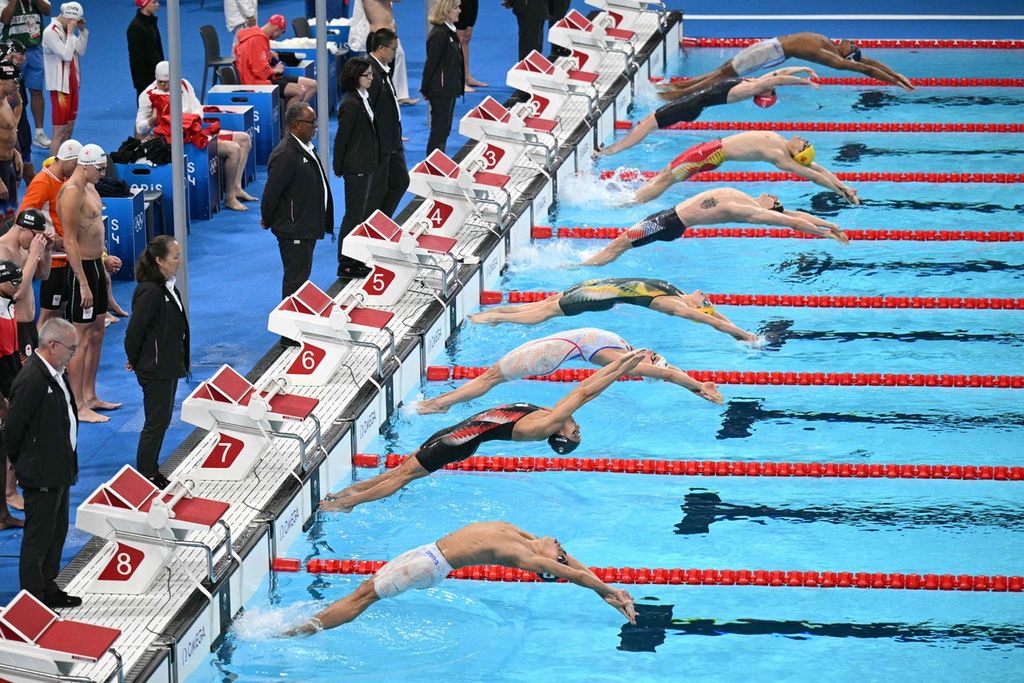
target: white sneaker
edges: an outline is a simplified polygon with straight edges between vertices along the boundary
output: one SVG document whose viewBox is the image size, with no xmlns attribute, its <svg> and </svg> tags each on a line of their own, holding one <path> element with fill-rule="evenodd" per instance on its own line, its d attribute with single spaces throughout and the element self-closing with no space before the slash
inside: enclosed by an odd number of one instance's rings
<svg viewBox="0 0 1024 683">
<path fill-rule="evenodd" d="M 38 129 L 35 133 L 34 140 L 34 144 L 39 147 L 45 148 L 49 148 L 51 144 L 51 139 L 46 135 L 44 130 Z"/>
</svg>

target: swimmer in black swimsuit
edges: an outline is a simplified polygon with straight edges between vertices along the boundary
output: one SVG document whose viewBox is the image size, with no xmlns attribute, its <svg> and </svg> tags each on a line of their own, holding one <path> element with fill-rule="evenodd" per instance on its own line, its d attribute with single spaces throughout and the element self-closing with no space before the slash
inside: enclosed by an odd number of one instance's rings
<svg viewBox="0 0 1024 683">
<path fill-rule="evenodd" d="M 472 322 L 489 324 L 510 323 L 533 325 L 558 316 L 572 316 L 587 312 L 609 310 L 618 304 L 636 305 L 673 316 L 708 325 L 737 339 L 749 343 L 756 343 L 758 339 L 756 335 L 738 327 L 716 309 L 700 290 L 687 294 L 666 281 L 646 278 L 604 278 L 586 281 L 538 302 L 496 308 L 468 316 Z"/>
<path fill-rule="evenodd" d="M 572 452 L 581 442 L 580 429 L 573 417 L 575 411 L 599 395 L 619 378 L 633 371 L 650 352 L 643 350 L 632 350 L 607 365 L 579 384 L 552 408 L 523 403 L 505 405 L 480 412 L 453 426 L 442 429 L 431 436 L 399 467 L 348 487 L 336 495 L 329 495 L 320 506 L 321 510 L 349 512 L 359 504 L 388 497 L 413 480 L 424 477 L 452 463 L 462 461 L 475 453 L 482 443 L 490 441 L 547 441 L 551 448 L 560 455 Z"/>
<path fill-rule="evenodd" d="M 700 193 L 678 204 L 673 208 L 652 214 L 622 233 L 601 251 L 584 261 L 582 265 L 603 266 L 615 260 L 628 250 L 658 241 L 668 242 L 682 237 L 688 227 L 729 223 L 741 223 L 771 225 L 787 227 L 803 233 L 834 239 L 841 244 L 848 245 L 848 238 L 839 226 L 802 211 L 790 211 L 785 209 L 777 196 L 764 193 L 756 198 L 733 188 L 720 188 Z"/>
<path fill-rule="evenodd" d="M 733 77 L 716 82 L 667 104 L 647 116 L 621 140 L 609 146 L 594 151 L 594 157 L 611 156 L 634 146 L 655 130 L 661 130 L 678 123 L 696 121 L 707 107 L 735 103 L 751 98 L 760 107 L 771 107 L 777 99 L 775 88 L 786 85 L 808 85 L 815 88 L 821 87 L 812 79 L 818 76 L 812 69 L 805 67 L 787 67 L 763 76 L 754 78 Z M 807 73 L 807 78 L 796 77 L 795 73 Z"/>
</svg>

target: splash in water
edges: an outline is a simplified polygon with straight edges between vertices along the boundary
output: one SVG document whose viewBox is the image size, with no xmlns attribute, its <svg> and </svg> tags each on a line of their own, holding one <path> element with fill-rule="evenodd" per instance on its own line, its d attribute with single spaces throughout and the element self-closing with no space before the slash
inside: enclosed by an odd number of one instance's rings
<svg viewBox="0 0 1024 683">
<path fill-rule="evenodd" d="M 508 263 L 510 273 L 527 272 L 538 269 L 547 270 L 555 269 L 562 270 L 574 269 L 583 261 L 595 254 L 602 248 L 601 244 L 580 248 L 574 241 L 566 240 L 558 240 L 550 242 L 536 242 L 520 247 Z"/>
<path fill-rule="evenodd" d="M 609 180 L 601 180 L 598 176 L 587 174 L 579 174 L 569 177 L 559 191 L 559 203 L 571 206 L 592 206 L 596 203 L 607 206 L 619 206 L 633 202 L 633 197 L 640 171 L 634 168 L 619 167 L 614 172 L 613 178 Z M 619 180 L 624 176 L 633 180 Z"/>
<path fill-rule="evenodd" d="M 284 632 L 309 620 L 321 607 L 318 603 L 311 601 L 306 601 L 279 608 L 255 608 L 244 611 L 232 624 L 231 631 L 237 639 L 249 641 L 268 641 L 278 639 Z"/>
</svg>

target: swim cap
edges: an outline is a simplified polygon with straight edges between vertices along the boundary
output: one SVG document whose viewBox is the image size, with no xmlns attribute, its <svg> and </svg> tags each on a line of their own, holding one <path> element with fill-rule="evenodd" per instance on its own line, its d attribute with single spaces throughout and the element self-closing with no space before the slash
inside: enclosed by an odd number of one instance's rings
<svg viewBox="0 0 1024 683">
<path fill-rule="evenodd" d="M 0 80 L 17 80 L 20 75 L 20 69 L 15 64 L 8 62 L 0 62 Z"/>
<path fill-rule="evenodd" d="M 82 149 L 81 143 L 74 139 L 70 139 L 62 143 L 56 154 L 56 160 L 66 160 L 77 159 Z"/>
<path fill-rule="evenodd" d="M 26 54 L 26 47 L 18 40 L 14 38 L 11 38 L 0 43 L 0 57 L 5 57 L 14 54 Z"/>
<path fill-rule="evenodd" d="M 169 62 L 165 60 L 158 63 L 155 68 L 154 76 L 157 81 L 169 81 Z"/>
<path fill-rule="evenodd" d="M 850 41 L 850 53 L 844 58 L 848 60 L 860 63 L 862 57 L 861 50 L 856 44 Z"/>
<path fill-rule="evenodd" d="M 564 455 L 570 453 L 578 447 L 580 442 L 578 441 L 574 441 L 560 434 L 554 434 L 546 440 L 553 451 L 560 455 Z"/>
<path fill-rule="evenodd" d="M 772 107 L 777 101 L 777 95 L 774 88 L 769 91 L 756 95 L 753 99 L 755 105 L 764 108 Z"/>
<path fill-rule="evenodd" d="M 803 166 L 810 166 L 815 158 L 815 151 L 813 145 L 809 144 L 802 150 L 793 155 L 793 159 Z"/>
<path fill-rule="evenodd" d="M 155 0 L 135 0 L 135 4 L 139 9 L 143 9 Z"/>
<path fill-rule="evenodd" d="M 286 21 L 283 15 L 279 14 L 274 14 L 268 19 L 268 23 L 274 26 L 282 31 L 286 30 Z"/>
<path fill-rule="evenodd" d="M 22 272 L 20 268 L 15 262 L 8 260 L 0 260 L 0 283 L 22 279 Z"/>
<path fill-rule="evenodd" d="M 61 17 L 71 19 L 80 20 L 84 15 L 84 10 L 81 4 L 74 1 L 64 3 L 61 7 Z"/>
<path fill-rule="evenodd" d="M 87 144 L 82 147 L 78 155 L 78 164 L 81 166 L 98 166 L 107 162 L 106 155 L 103 149 L 99 146 L 95 144 Z"/>
<path fill-rule="evenodd" d="M 17 216 L 15 222 L 17 226 L 38 232 L 44 231 L 47 225 L 45 216 L 39 211 L 33 208 L 22 210 Z"/>
</svg>

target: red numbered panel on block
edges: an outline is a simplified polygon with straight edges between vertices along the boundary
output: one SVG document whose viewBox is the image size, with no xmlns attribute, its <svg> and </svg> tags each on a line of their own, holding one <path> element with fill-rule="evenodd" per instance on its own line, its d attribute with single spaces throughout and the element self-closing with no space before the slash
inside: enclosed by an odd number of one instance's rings
<svg viewBox="0 0 1024 683">
<path fill-rule="evenodd" d="M 373 270 L 364 283 L 362 289 L 369 294 L 376 296 L 380 296 L 385 292 L 395 279 L 396 273 L 379 265 L 375 265 Z"/>
<path fill-rule="evenodd" d="M 218 441 L 202 464 L 202 468 L 223 469 L 230 468 L 235 462 L 244 449 L 245 443 L 240 439 L 227 435 L 223 433 L 219 433 Z"/>
<path fill-rule="evenodd" d="M 144 552 L 131 546 L 118 542 L 116 551 L 99 575 L 99 580 L 104 581 L 126 582 L 131 579 L 142 562 L 145 556 Z"/>
<path fill-rule="evenodd" d="M 432 229 L 442 229 L 454 211 L 454 207 L 435 198 L 426 213 L 426 217 L 430 223 Z"/>
<path fill-rule="evenodd" d="M 289 367 L 286 372 L 293 375 L 310 375 L 315 371 L 326 356 L 326 351 L 322 348 L 304 341 L 300 350 L 295 359 Z"/>
</svg>

